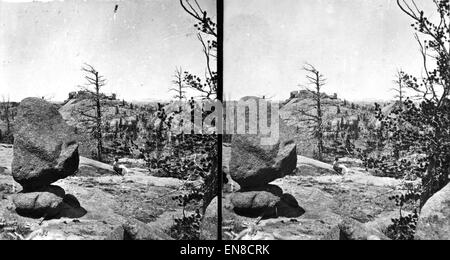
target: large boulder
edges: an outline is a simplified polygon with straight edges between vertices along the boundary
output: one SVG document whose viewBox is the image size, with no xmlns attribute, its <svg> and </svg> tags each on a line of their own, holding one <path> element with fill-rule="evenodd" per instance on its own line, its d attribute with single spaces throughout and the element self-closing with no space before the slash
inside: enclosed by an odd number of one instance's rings
<svg viewBox="0 0 450 260">
<path fill-rule="evenodd" d="M 247 216 L 251 216 L 255 217 L 262 216 L 274 215 L 275 213 L 277 204 L 281 201 L 280 197 L 272 193 L 265 191 L 249 191 L 247 192 L 237 192 L 232 194 L 230 199 L 232 204 L 234 207 L 234 211 L 240 215 Z"/>
<path fill-rule="evenodd" d="M 47 186 L 56 181 L 74 174 L 78 169 L 79 160 L 78 149 L 78 145 L 72 138 L 73 131 L 65 122 L 55 106 L 39 98 L 26 98 L 20 104 L 18 108 L 18 114 L 15 120 L 15 133 L 14 148 L 12 166 L 12 173 L 15 180 L 23 186 L 25 191 L 32 191 Z"/>
<path fill-rule="evenodd" d="M 35 192 L 25 193 L 21 193 L 15 194 L 12 198 L 14 204 L 16 208 L 16 212 L 22 215 L 38 217 L 51 217 L 56 215 L 60 212 L 61 206 L 64 200 L 65 192 L 63 189 L 57 186 L 50 186 L 45 189 Z"/>
<path fill-rule="evenodd" d="M 297 160 L 296 149 L 296 144 L 290 140 L 286 141 L 280 140 L 274 145 L 261 145 L 261 136 L 253 135 L 234 135 L 232 141 L 231 149 L 230 172 L 231 177 L 243 188 L 259 187 L 290 174 L 296 169 Z"/>
<path fill-rule="evenodd" d="M 417 225 L 415 238 L 419 240 L 450 240 L 450 184 L 449 184 L 433 195 L 425 204 L 422 208 L 419 216 L 419 220 Z"/>
<path fill-rule="evenodd" d="M 250 191 L 243 191 L 232 193 L 230 196 L 230 202 L 235 213 L 242 216 L 270 218 L 275 217 L 299 217 L 305 212 L 303 208 L 300 207 L 296 199 L 291 195 L 283 192 L 281 188 L 275 185 L 269 185 Z"/>
<path fill-rule="evenodd" d="M 218 201 L 217 197 L 215 197 L 208 206 L 205 211 L 200 224 L 200 240 L 217 240 L 218 238 L 218 233 L 217 235 L 218 229 L 218 214 L 217 216 L 218 208 Z"/>
</svg>

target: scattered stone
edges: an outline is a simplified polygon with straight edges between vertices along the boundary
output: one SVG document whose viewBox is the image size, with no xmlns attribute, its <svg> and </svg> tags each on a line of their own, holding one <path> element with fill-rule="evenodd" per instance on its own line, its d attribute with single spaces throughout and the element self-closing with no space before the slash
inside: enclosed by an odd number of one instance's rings
<svg viewBox="0 0 450 260">
<path fill-rule="evenodd" d="M 112 175 L 116 175 L 118 174 L 114 171 L 113 166 L 95 160 L 80 156 L 79 167 L 79 169 L 77 173 L 77 176 L 90 177 L 94 177 Z"/>
<path fill-rule="evenodd" d="M 64 199 L 65 193 L 63 189 L 57 186 L 51 186 L 36 192 L 20 193 L 13 195 L 13 201 L 17 212 L 22 215 L 37 217 L 49 217 L 57 215 L 59 212 Z"/>
<path fill-rule="evenodd" d="M 305 210 L 301 207 L 300 206 L 297 200 L 290 194 L 285 193 L 281 196 L 281 200 L 277 205 L 276 209 L 277 208 L 276 212 L 277 216 L 287 217 L 288 218 L 295 218 L 300 216 L 304 214 Z"/>
<path fill-rule="evenodd" d="M 241 215 L 254 216 L 254 217 L 263 216 L 271 216 L 276 214 L 276 208 L 277 204 L 281 201 L 280 197 L 276 195 L 266 191 L 250 191 L 248 192 L 239 192 L 232 194 L 231 198 L 231 202 L 234 207 L 235 212 Z"/>
<path fill-rule="evenodd" d="M 384 234 L 377 230 L 366 227 L 365 225 L 355 220 L 349 218 L 345 218 L 342 222 L 338 224 L 338 226 L 332 229 L 324 238 L 324 240 L 390 240 Z"/>
<path fill-rule="evenodd" d="M 155 227 L 146 224 L 134 219 L 131 219 L 126 221 L 123 225 L 115 229 L 107 236 L 105 240 L 174 240 L 170 236 Z"/>
</svg>

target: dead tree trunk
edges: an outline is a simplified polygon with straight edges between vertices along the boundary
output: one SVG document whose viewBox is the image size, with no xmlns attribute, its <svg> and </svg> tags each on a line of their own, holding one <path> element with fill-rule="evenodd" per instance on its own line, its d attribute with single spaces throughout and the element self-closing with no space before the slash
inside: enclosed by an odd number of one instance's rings
<svg viewBox="0 0 450 260">
<path fill-rule="evenodd" d="M 84 121 L 88 123 L 89 125 L 93 125 L 93 129 L 91 131 L 97 143 L 97 152 L 96 156 L 98 161 L 103 161 L 103 134 L 102 123 L 103 119 L 102 114 L 102 101 L 104 96 L 101 92 L 101 88 L 105 85 L 106 80 L 89 64 L 84 64 L 86 65 L 81 69 L 88 74 L 84 77 L 87 81 L 86 85 L 82 87 L 85 92 L 89 93 L 88 97 L 92 102 L 92 106 L 87 106 L 82 108 L 82 110 L 78 111 L 84 118 L 83 122 Z M 90 113 L 94 109 L 94 114 Z"/>
<path fill-rule="evenodd" d="M 101 98 L 99 79 L 98 72 L 95 72 L 95 76 L 96 82 L 95 87 L 96 93 L 95 97 L 96 105 L 96 132 L 97 142 L 97 157 L 99 161 L 103 160 L 102 156 L 103 152 L 103 146 L 102 125 L 102 119 L 101 102 Z"/>
<path fill-rule="evenodd" d="M 310 89 L 306 86 L 304 86 L 305 90 L 310 94 L 312 99 L 314 100 L 314 104 L 306 109 L 302 109 L 299 111 L 301 116 L 300 121 L 305 121 L 313 124 L 312 131 L 314 136 L 317 140 L 317 156 L 319 160 L 323 160 L 324 148 L 324 144 L 323 109 L 324 102 L 322 96 L 321 90 L 324 85 L 326 80 L 322 74 L 313 66 L 307 63 L 302 69 L 307 72 L 306 77 L 308 81 L 307 85 L 312 85 L 314 89 Z"/>
</svg>

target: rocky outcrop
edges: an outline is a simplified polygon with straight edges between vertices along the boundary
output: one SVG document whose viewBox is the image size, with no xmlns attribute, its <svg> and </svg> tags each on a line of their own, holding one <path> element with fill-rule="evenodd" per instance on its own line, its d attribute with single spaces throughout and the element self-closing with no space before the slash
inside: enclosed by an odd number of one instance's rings
<svg viewBox="0 0 450 260">
<path fill-rule="evenodd" d="M 22 185 L 25 191 L 32 191 L 47 186 L 56 181 L 67 177 L 74 174 L 78 169 L 79 160 L 78 149 L 78 144 L 71 139 L 71 129 L 64 121 L 55 106 L 39 98 L 26 98 L 20 104 L 18 108 L 18 115 L 15 121 L 14 155 L 12 163 L 12 173 L 15 180 Z"/>
<path fill-rule="evenodd" d="M 297 167 L 296 174 L 298 175 L 307 176 L 311 176 L 330 175 L 337 174 L 335 170 L 333 170 L 333 166 L 329 164 L 303 156 L 298 155 L 297 158 Z"/>
<path fill-rule="evenodd" d="M 231 203 L 233 204 L 235 212 L 241 215 L 245 215 L 252 216 L 256 217 L 264 215 L 276 215 L 276 206 L 281 202 L 281 197 L 276 195 L 276 194 L 265 191 L 250 191 L 248 192 L 237 192 L 231 195 Z"/>
<path fill-rule="evenodd" d="M 327 240 L 389 240 L 383 233 L 377 230 L 370 228 L 359 222 L 355 220 L 349 218 L 345 218 L 322 239 Z"/>
<path fill-rule="evenodd" d="M 202 218 L 202 220 L 200 224 L 200 240 L 217 240 L 218 236 L 218 213 L 217 215 L 218 209 L 218 204 L 217 197 L 215 197 L 210 203 L 206 209 Z"/>
<path fill-rule="evenodd" d="M 50 185 L 59 180 L 75 174 L 78 169 L 79 163 L 78 144 L 72 140 L 72 130 L 65 122 L 55 106 L 39 98 L 26 98 L 20 104 L 18 108 L 18 113 L 15 123 L 14 150 L 12 164 L 12 174 L 15 181 L 22 185 L 23 189 L 20 193 L 13 196 L 13 203 L 15 204 L 17 213 L 24 215 L 36 217 L 50 217 L 58 214 L 64 202 L 65 194 L 64 190 L 59 187 Z"/>
<path fill-rule="evenodd" d="M 242 188 L 253 187 L 258 187 L 266 184 L 272 181 L 290 174 L 295 170 L 297 162 L 296 145 L 291 141 L 279 141 L 276 145 L 266 146 L 261 145 L 261 137 L 254 135 L 234 135 L 232 142 L 230 168 L 230 174 L 233 180 L 237 182 Z"/>
<path fill-rule="evenodd" d="M 231 149 L 231 158 L 229 170 L 229 175 L 233 181 L 239 184 L 240 190 L 231 194 L 229 201 L 233 207 L 233 211 L 239 215 L 249 217 L 257 217 L 268 218 L 282 216 L 296 216 L 304 212 L 293 197 L 288 194 L 284 194 L 282 189 L 274 185 L 269 185 L 270 182 L 288 175 L 292 174 L 296 167 L 297 163 L 296 146 L 292 141 L 281 139 L 273 145 L 262 145 L 261 139 L 264 135 L 235 135 L 232 140 Z"/>
<path fill-rule="evenodd" d="M 15 204 L 17 212 L 22 215 L 51 216 L 58 214 L 64 200 L 65 192 L 63 189 L 57 186 L 51 186 L 44 189 L 40 190 L 36 192 L 18 193 L 13 196 L 13 203 Z"/>
<path fill-rule="evenodd" d="M 113 166 L 95 160 L 80 156 L 79 166 L 79 170 L 76 176 L 95 177 L 107 175 L 117 175 L 117 172 L 114 171 Z"/>
<path fill-rule="evenodd" d="M 450 184 L 449 184 L 433 195 L 425 204 L 422 208 L 419 216 L 419 220 L 417 225 L 415 238 L 421 240 L 450 240 Z"/>
<path fill-rule="evenodd" d="M 261 130 L 266 126 L 259 125 L 261 116 L 260 106 L 266 101 L 255 97 L 245 97 L 240 100 L 255 104 L 258 112 L 256 116 L 249 114 L 251 110 L 241 109 L 237 109 L 238 118 L 244 118 L 250 123 L 243 128 L 248 131 L 251 125 L 256 126 L 256 133 L 236 134 L 232 136 L 231 149 L 231 156 L 227 170 L 230 180 L 237 183 L 240 189 L 237 191 L 231 189 L 234 193 L 227 197 L 226 204 L 231 206 L 230 208 L 231 214 L 236 214 L 240 216 L 254 218 L 258 217 L 265 218 L 280 217 L 286 215 L 295 216 L 304 212 L 292 196 L 288 194 L 284 194 L 282 189 L 274 185 L 268 184 L 293 173 L 297 165 L 297 154 L 296 145 L 285 132 L 284 124 L 281 119 L 275 121 L 272 117 L 271 112 L 267 111 L 267 122 L 270 122 L 271 127 L 265 131 Z M 271 139 L 277 137 L 273 142 L 267 143 L 268 137 Z M 270 110 L 275 109 L 271 103 Z M 277 128 L 273 128 L 276 124 Z"/>
</svg>

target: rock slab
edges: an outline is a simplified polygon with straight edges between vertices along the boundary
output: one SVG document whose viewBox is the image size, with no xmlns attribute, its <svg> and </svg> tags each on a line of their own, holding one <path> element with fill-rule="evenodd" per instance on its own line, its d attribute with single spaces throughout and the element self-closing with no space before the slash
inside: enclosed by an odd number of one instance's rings
<svg viewBox="0 0 450 260">
<path fill-rule="evenodd" d="M 78 169 L 79 162 L 78 145 L 72 138 L 72 130 L 65 122 L 54 105 L 39 98 L 26 98 L 20 104 L 18 108 L 18 113 L 15 123 L 15 133 L 14 148 L 12 166 L 12 173 L 15 181 L 22 185 L 25 191 L 34 191 L 40 188 L 45 187 L 58 180 L 73 175 Z"/>
</svg>

